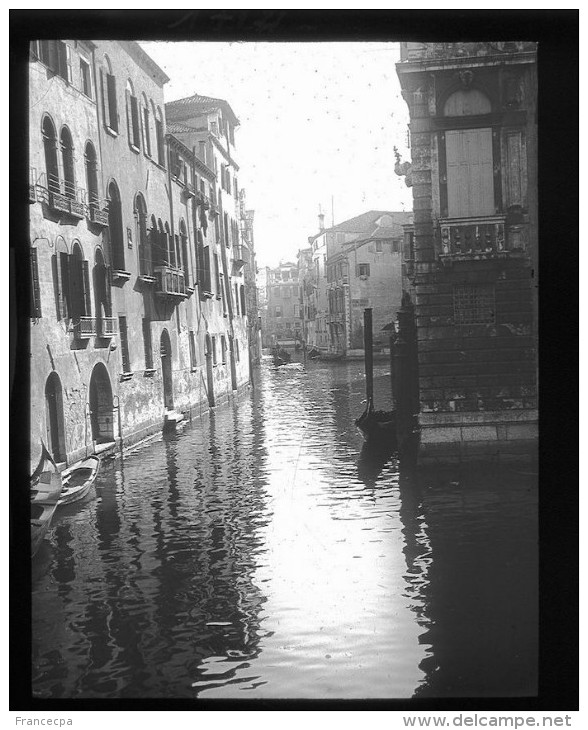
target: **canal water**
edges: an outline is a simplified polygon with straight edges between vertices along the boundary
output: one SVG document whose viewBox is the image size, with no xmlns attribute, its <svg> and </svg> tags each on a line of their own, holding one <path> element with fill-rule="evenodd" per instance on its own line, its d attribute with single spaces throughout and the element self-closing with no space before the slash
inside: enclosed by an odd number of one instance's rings
<svg viewBox="0 0 588 730">
<path fill-rule="evenodd" d="M 33 692 L 39 698 L 278 698 L 341 699 L 492 696 L 533 696 L 537 690 L 537 478 L 531 466 L 406 470 L 393 455 L 367 454 L 352 421 L 363 411 L 365 381 L 362 362 L 292 364 L 276 369 L 265 359 L 255 376 L 254 388 L 172 435 L 160 437 L 115 461 L 103 463 L 94 489 L 82 503 L 58 509 L 50 535 L 33 562 Z M 376 407 L 390 406 L 388 364 L 375 363 Z"/>
</svg>

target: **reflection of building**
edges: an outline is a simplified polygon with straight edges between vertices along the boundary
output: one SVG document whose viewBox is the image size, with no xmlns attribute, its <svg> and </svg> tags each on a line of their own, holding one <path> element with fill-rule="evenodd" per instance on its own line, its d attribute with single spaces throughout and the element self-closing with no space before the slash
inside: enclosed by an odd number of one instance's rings
<svg viewBox="0 0 588 730">
<path fill-rule="evenodd" d="M 537 437 L 536 351 L 537 314 L 536 55 L 534 43 L 403 43 L 397 71 L 410 112 L 412 165 L 397 165 L 397 170 L 412 184 L 414 201 L 414 238 L 406 231 L 405 265 L 413 302 L 405 301 L 404 317 L 414 312 L 418 358 L 419 421 L 422 454 L 451 453 L 463 456 L 486 448 L 514 451 L 525 450 Z"/>
<path fill-rule="evenodd" d="M 301 285 L 302 309 L 308 345 L 327 353 L 344 355 L 355 349 L 363 350 L 363 310 L 368 307 L 373 308 L 374 344 L 385 343 L 387 337 L 382 336 L 382 328 L 391 321 L 401 299 L 401 269 L 402 225 L 410 221 L 413 214 L 381 211 L 371 211 L 324 230 L 320 215 L 320 232 L 309 239 L 311 253 L 301 261 L 304 271 L 304 281 Z"/>
<path fill-rule="evenodd" d="M 268 269 L 267 290 L 266 325 L 264 332 L 264 340 L 266 348 L 277 342 L 287 346 L 292 346 L 300 339 L 301 331 L 298 273 L 298 268 L 296 264 L 291 262 L 282 262 L 279 266 L 273 269 Z"/>
<path fill-rule="evenodd" d="M 218 396 L 247 382 L 249 373 L 243 263 L 239 254 L 236 198 L 237 184 L 229 169 L 236 168 L 232 154 L 232 129 L 237 122 L 226 101 L 217 103 L 227 120 L 225 130 L 231 142 L 211 141 L 214 110 L 197 118 L 211 123 L 211 133 L 199 132 L 205 145 L 196 145 L 178 130 L 166 135 L 163 88 L 168 78 L 136 42 L 40 41 L 31 44 L 30 75 L 30 119 L 31 349 L 31 438 L 36 445 L 43 438 L 58 463 L 72 463 L 91 451 L 112 449 L 120 438 L 127 445 L 153 433 L 206 398 L 213 405 Z M 213 150 L 231 161 L 220 167 L 223 183 L 217 192 Z"/>
</svg>

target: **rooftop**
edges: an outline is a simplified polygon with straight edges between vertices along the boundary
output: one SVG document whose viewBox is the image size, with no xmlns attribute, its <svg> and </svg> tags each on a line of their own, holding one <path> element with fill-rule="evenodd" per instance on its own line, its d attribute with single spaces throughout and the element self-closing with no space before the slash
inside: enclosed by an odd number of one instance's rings
<svg viewBox="0 0 588 730">
<path fill-rule="evenodd" d="M 330 232 L 337 232 L 351 234 L 356 234 L 356 240 L 361 239 L 379 239 L 403 236 L 402 226 L 413 222 L 413 216 L 412 212 L 399 212 L 376 210 L 372 210 L 342 222 L 317 234 L 309 239 L 311 242 L 325 233 Z M 378 221 L 384 216 L 389 216 L 392 220 L 392 226 L 384 226 L 378 225 Z"/>
<path fill-rule="evenodd" d="M 222 99 L 196 94 L 166 103 L 166 114 L 168 119 L 172 118 L 176 121 L 180 121 L 219 110 L 220 108 L 226 116 L 228 116 L 234 125 L 239 125 L 239 121 L 228 102 Z"/>
</svg>

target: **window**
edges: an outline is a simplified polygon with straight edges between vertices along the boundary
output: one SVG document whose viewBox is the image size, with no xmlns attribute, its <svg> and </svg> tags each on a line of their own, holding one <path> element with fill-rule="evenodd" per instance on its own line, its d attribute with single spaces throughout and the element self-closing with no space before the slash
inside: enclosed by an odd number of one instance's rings
<svg viewBox="0 0 588 730">
<path fill-rule="evenodd" d="M 294 317 L 296 318 L 300 318 L 300 305 L 296 304 L 294 306 Z"/>
<path fill-rule="evenodd" d="M 238 287 L 237 283 L 234 284 L 235 298 L 235 306 L 237 315 L 239 315 L 239 304 Z"/>
<path fill-rule="evenodd" d="M 110 241 L 111 259 L 113 268 L 118 271 L 125 271 L 124 240 L 122 220 L 121 201 L 119 192 L 116 184 L 113 180 L 108 187 L 108 214 Z"/>
<path fill-rule="evenodd" d="M 365 264 L 358 264 L 357 267 L 357 276 L 362 277 L 369 277 L 370 275 L 370 266 L 371 265 L 363 263 Z"/>
<path fill-rule="evenodd" d="M 110 274 L 109 269 L 105 266 L 103 253 L 100 248 L 97 248 L 95 254 L 95 260 L 93 272 L 94 297 L 96 317 L 98 320 L 98 332 L 103 331 L 102 323 L 103 317 L 112 317 L 111 293 Z"/>
<path fill-rule="evenodd" d="M 59 171 L 57 153 L 57 139 L 55 127 L 50 117 L 45 116 L 43 120 L 42 131 L 47 181 L 47 190 L 59 193 L 60 189 Z"/>
<path fill-rule="evenodd" d="M 86 172 L 86 183 L 88 195 L 88 205 L 95 208 L 99 207 L 97 165 L 97 160 L 95 148 L 91 142 L 86 143 L 84 159 Z"/>
<path fill-rule="evenodd" d="M 152 343 L 151 324 L 149 319 L 144 317 L 142 320 L 142 326 L 143 338 L 145 361 L 145 370 L 153 370 L 153 352 Z"/>
<path fill-rule="evenodd" d="M 71 50 L 67 44 L 60 40 L 43 40 L 39 42 L 39 57 L 41 61 L 55 73 L 60 76 L 66 81 L 70 83 L 72 78 L 71 69 Z"/>
<path fill-rule="evenodd" d="M 489 127 L 477 129 L 455 130 L 447 131 L 445 135 L 447 174 L 447 211 L 450 218 L 491 215 L 495 213 L 493 178 L 492 132 Z"/>
<path fill-rule="evenodd" d="M 279 305 L 275 307 L 275 317 L 282 317 L 282 307 Z"/>
<path fill-rule="evenodd" d="M 188 253 L 188 239 L 186 226 L 184 220 L 182 219 L 179 224 L 180 232 L 180 250 L 183 266 L 185 286 L 191 286 L 190 271 Z"/>
<path fill-rule="evenodd" d="M 212 336 L 212 357 L 213 365 L 217 365 L 217 357 L 216 340 L 216 336 Z"/>
<path fill-rule="evenodd" d="M 286 299 L 287 298 L 291 298 L 291 288 L 288 286 L 284 287 L 282 287 L 282 298 Z"/>
<path fill-rule="evenodd" d="M 60 142 L 62 158 L 62 166 L 64 182 L 63 187 L 63 192 L 69 199 L 75 199 L 75 180 L 73 144 L 71 134 L 66 126 L 62 128 Z"/>
<path fill-rule="evenodd" d="M 147 210 L 145 201 L 143 195 L 139 193 L 135 199 L 135 206 L 134 210 L 136 229 L 137 248 L 139 261 L 139 274 L 142 276 L 153 276 L 152 260 L 151 241 L 147 231 Z"/>
<path fill-rule="evenodd" d="M 119 329 L 121 345 L 121 352 L 123 373 L 130 373 L 131 371 L 129 348 L 128 341 L 127 320 L 126 316 L 119 316 Z"/>
<path fill-rule="evenodd" d="M 39 277 L 38 268 L 37 248 L 31 248 L 30 251 L 31 279 L 31 310 L 30 314 L 31 318 L 40 318 L 42 315 Z"/>
<path fill-rule="evenodd" d="M 241 285 L 240 288 L 241 310 L 241 313 L 244 317 L 246 314 L 246 307 L 245 294 L 245 290 L 244 285 Z"/>
<path fill-rule="evenodd" d="M 165 151 L 164 142 L 163 123 L 161 115 L 161 111 L 158 106 L 156 110 L 155 125 L 156 132 L 157 152 L 157 156 L 158 164 L 165 167 Z"/>
<path fill-rule="evenodd" d="M 493 285 L 455 285 L 453 289 L 454 309 L 454 321 L 456 325 L 487 324 L 491 324 L 495 322 L 495 289 Z"/>
<path fill-rule="evenodd" d="M 195 335 L 193 331 L 189 331 L 189 340 L 190 362 L 190 367 L 193 372 L 197 367 L 196 349 L 195 340 Z"/>
<path fill-rule="evenodd" d="M 224 335 L 221 335 L 221 360 L 222 364 L 226 364 L 226 339 Z"/>
<path fill-rule="evenodd" d="M 218 254 L 214 252 L 213 256 L 214 260 L 214 270 L 216 285 L 216 295 L 217 299 L 221 299 L 221 286 L 219 266 L 218 258 Z"/>
<path fill-rule="evenodd" d="M 146 98 L 143 93 L 143 108 L 142 112 L 143 116 L 143 147 L 144 151 L 147 156 L 151 157 L 151 140 L 150 119 L 150 115 L 149 106 Z"/>
<path fill-rule="evenodd" d="M 113 133 L 118 133 L 118 111 L 117 104 L 116 81 L 115 77 L 112 73 L 111 67 L 109 59 L 105 56 L 104 66 L 101 70 L 101 89 L 103 113 L 105 126 Z"/>
<path fill-rule="evenodd" d="M 91 76 L 90 65 L 83 57 L 80 61 L 80 70 L 81 90 L 87 97 L 92 98 L 92 91 Z"/>
<path fill-rule="evenodd" d="M 164 233 L 167 251 L 167 261 L 168 265 L 175 268 L 176 264 L 176 250 L 174 242 L 172 238 L 170 230 L 169 223 L 166 222 L 164 228 Z"/>
<path fill-rule="evenodd" d="M 91 298 L 88 261 L 84 260 L 82 250 L 79 242 L 75 242 L 68 264 L 69 316 L 73 319 L 77 319 L 91 316 Z"/>
<path fill-rule="evenodd" d="M 383 250 L 383 245 L 382 241 L 377 241 L 375 245 L 375 250 L 377 253 L 381 253 Z"/>
<path fill-rule="evenodd" d="M 56 306 L 56 316 L 59 321 L 68 318 L 70 309 L 69 276 L 69 256 L 65 241 L 62 236 L 58 236 L 55 243 L 55 253 L 52 257 L 53 280 L 54 286 Z"/>
<path fill-rule="evenodd" d="M 127 125 L 129 142 L 132 148 L 137 152 L 140 148 L 140 137 L 139 114 L 138 102 L 137 98 L 134 94 L 134 90 L 130 81 L 128 81 L 126 88 Z"/>
<path fill-rule="evenodd" d="M 235 358 L 238 363 L 240 360 L 240 354 L 239 343 L 237 339 L 235 339 Z"/>
</svg>

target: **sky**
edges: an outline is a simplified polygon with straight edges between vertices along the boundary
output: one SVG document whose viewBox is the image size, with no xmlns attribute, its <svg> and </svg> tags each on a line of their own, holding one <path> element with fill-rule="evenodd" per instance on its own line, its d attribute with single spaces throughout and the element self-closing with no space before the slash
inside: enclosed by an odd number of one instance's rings
<svg viewBox="0 0 588 730">
<path fill-rule="evenodd" d="M 308 246 L 308 237 L 318 233 L 319 206 L 324 213 L 327 228 L 369 210 L 412 211 L 412 192 L 394 172 L 394 145 L 407 160 L 408 109 L 401 95 L 394 64 L 399 60 L 399 44 L 375 42 L 265 43 L 244 42 L 142 42 L 142 47 L 170 78 L 164 89 L 166 102 L 198 93 L 227 100 L 240 121 L 235 139 L 239 186 L 246 189 L 247 208 L 255 211 L 254 235 L 258 266 L 277 266 L 280 261 L 295 260 L 298 249 Z"/>
</svg>

